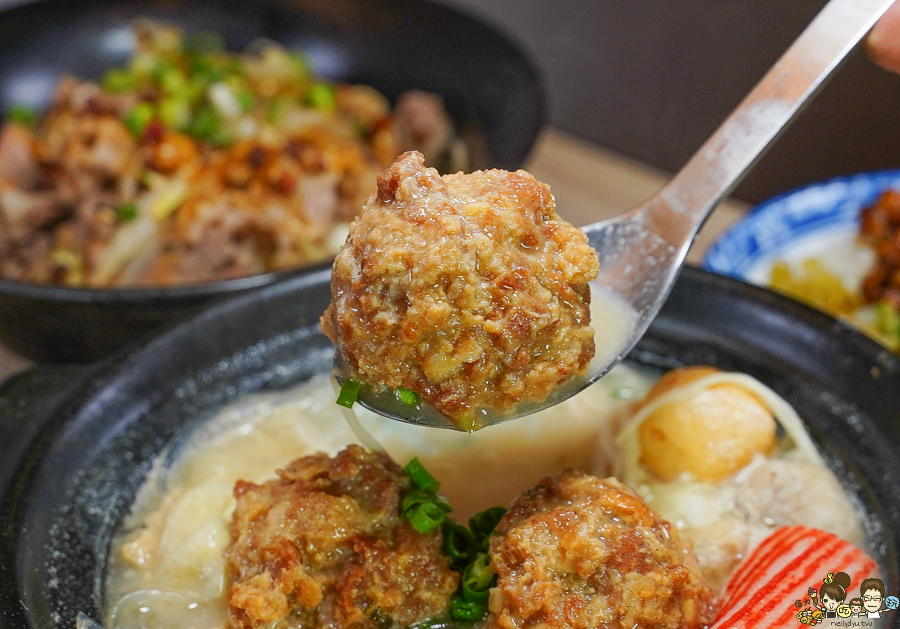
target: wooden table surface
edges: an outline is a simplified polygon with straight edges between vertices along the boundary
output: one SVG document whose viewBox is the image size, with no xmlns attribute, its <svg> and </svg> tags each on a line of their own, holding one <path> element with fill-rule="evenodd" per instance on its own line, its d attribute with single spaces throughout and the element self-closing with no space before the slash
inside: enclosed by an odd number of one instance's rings
<svg viewBox="0 0 900 629">
<path fill-rule="evenodd" d="M 667 173 L 551 128 L 545 131 L 539 139 L 526 167 L 538 179 L 549 184 L 555 196 L 559 213 L 574 224 L 581 225 L 615 216 L 637 205 L 654 194 L 669 177 Z M 745 203 L 728 200 L 715 211 L 699 235 L 688 256 L 689 262 L 698 262 L 705 251 L 720 233 L 738 219 L 748 209 Z M 0 381 L 27 367 L 31 363 L 0 346 Z"/>
</svg>

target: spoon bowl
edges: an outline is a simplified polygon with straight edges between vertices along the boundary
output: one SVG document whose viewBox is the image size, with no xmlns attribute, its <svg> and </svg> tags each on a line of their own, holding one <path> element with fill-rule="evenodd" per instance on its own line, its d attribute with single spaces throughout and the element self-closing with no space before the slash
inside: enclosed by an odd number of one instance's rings
<svg viewBox="0 0 900 629">
<path fill-rule="evenodd" d="M 636 345 L 660 310 L 671 291 L 693 239 L 710 213 L 733 189 L 877 21 L 894 0 L 831 0 L 785 53 L 673 179 L 644 204 L 619 217 L 583 227 L 601 265 L 594 286 L 605 290 L 593 292 L 592 300 L 608 299 L 625 303 L 634 315 L 629 334 L 623 334 L 618 353 L 591 361 L 584 375 L 574 376 L 541 402 L 524 402 L 502 411 L 478 410 L 472 424 L 458 424 L 424 403 L 411 405 L 398 402 L 389 389 L 363 388 L 358 399 L 363 406 L 392 419 L 425 426 L 465 430 L 472 430 L 524 416 L 564 401 L 604 375 Z M 340 383 L 349 373 L 346 365 L 336 360 L 335 377 Z"/>
</svg>

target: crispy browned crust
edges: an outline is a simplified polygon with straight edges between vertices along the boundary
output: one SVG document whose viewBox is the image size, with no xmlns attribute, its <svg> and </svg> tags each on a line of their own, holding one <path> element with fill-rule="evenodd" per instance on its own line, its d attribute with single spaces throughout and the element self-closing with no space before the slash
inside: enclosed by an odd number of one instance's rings
<svg viewBox="0 0 900 629">
<path fill-rule="evenodd" d="M 520 496 L 498 526 L 498 535 L 491 539 L 490 552 L 493 565 L 498 574 L 498 586 L 491 594 L 492 627 L 497 629 L 560 628 L 576 629 L 697 628 L 706 626 L 714 620 L 715 602 L 713 593 L 703 580 L 689 544 L 680 540 L 674 527 L 657 516 L 633 490 L 614 479 L 603 480 L 569 470 L 553 478 L 547 478 L 531 490 Z"/>
<path fill-rule="evenodd" d="M 378 194 L 369 199 L 336 260 L 332 280 L 332 302 L 322 319 L 323 329 L 365 381 L 415 390 L 449 417 L 463 417 L 476 408 L 502 409 L 522 400 L 541 400 L 574 373 L 583 373 L 594 353 L 587 282 L 597 275 L 598 261 L 583 232 L 558 217 L 549 188 L 527 173 L 492 170 L 440 177 L 435 169 L 425 168 L 422 155 L 409 151 L 378 177 Z"/>
<path fill-rule="evenodd" d="M 231 527 L 232 542 L 226 551 L 230 628 L 237 629 L 280 627 L 350 627 L 362 629 L 408 624 L 444 613 L 460 578 L 441 553 L 441 529 L 423 536 L 399 516 L 401 495 L 409 486 L 409 480 L 386 455 L 370 453 L 353 444 L 334 458 L 321 454 L 301 458 L 279 472 L 279 479 L 261 485 L 240 481 L 235 488 L 237 503 Z"/>
</svg>

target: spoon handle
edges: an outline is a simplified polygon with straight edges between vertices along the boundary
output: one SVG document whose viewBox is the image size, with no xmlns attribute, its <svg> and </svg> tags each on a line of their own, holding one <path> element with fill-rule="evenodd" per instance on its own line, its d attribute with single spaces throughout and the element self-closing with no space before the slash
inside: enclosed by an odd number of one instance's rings
<svg viewBox="0 0 900 629">
<path fill-rule="evenodd" d="M 674 178 L 647 204 L 637 211 L 645 214 L 642 218 L 673 246 L 688 245 L 709 213 L 737 184 L 766 149 L 818 90 L 826 79 L 863 37 L 894 0 L 831 0 L 771 69 Z"/>
</svg>

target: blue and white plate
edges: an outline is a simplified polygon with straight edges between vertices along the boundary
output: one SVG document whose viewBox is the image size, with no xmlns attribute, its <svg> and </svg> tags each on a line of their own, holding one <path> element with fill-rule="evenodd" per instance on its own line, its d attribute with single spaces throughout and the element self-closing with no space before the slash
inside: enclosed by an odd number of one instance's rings
<svg viewBox="0 0 900 629">
<path fill-rule="evenodd" d="M 900 188 L 900 170 L 890 170 L 846 176 L 796 189 L 767 201 L 755 208 L 720 237 L 707 252 L 703 262 L 704 269 L 762 285 L 768 285 L 772 263 L 782 259 L 792 266 L 812 257 L 839 277 L 848 287 L 857 286 L 871 268 L 874 256 L 870 250 L 857 242 L 859 212 L 888 188 Z"/>
</svg>

